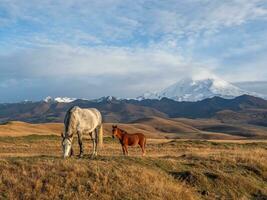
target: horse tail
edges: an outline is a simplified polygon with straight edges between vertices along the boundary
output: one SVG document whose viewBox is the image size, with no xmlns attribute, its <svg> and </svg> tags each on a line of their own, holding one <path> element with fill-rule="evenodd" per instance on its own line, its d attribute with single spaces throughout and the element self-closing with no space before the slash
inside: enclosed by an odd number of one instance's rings
<svg viewBox="0 0 267 200">
<path fill-rule="evenodd" d="M 103 145 L 103 124 L 101 124 L 99 128 L 98 135 L 98 142 L 100 149 Z"/>
</svg>

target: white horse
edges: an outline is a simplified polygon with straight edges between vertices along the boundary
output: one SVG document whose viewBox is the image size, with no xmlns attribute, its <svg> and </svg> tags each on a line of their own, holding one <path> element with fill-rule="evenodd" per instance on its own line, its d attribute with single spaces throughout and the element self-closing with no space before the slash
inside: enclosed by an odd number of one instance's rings
<svg viewBox="0 0 267 200">
<path fill-rule="evenodd" d="M 78 134 L 78 141 L 80 148 L 80 152 L 79 156 L 82 157 L 83 155 L 83 148 L 82 139 L 83 135 L 88 133 L 90 135 L 93 142 L 93 150 L 92 157 L 97 155 L 97 145 L 102 146 L 103 140 L 103 135 L 102 118 L 101 114 L 98 110 L 94 108 L 86 109 L 81 109 L 80 107 L 76 106 L 72 108 L 66 113 L 66 115 L 64 121 L 65 126 L 65 130 L 62 134 L 62 138 L 63 138 L 62 142 L 63 154 L 64 158 L 68 157 L 73 155 L 72 143 L 74 134 Z"/>
</svg>

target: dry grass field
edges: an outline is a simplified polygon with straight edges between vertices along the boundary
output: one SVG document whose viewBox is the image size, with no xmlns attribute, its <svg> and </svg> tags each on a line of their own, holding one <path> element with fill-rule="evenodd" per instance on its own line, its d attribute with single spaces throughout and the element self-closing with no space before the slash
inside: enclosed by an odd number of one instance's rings
<svg viewBox="0 0 267 200">
<path fill-rule="evenodd" d="M 267 199 L 267 141 L 245 138 L 241 136 L 214 132 L 205 132 L 200 129 L 222 126 L 218 121 L 178 119 L 171 120 L 153 117 L 144 119 L 128 124 L 119 124 L 120 127 L 130 132 L 143 132 L 149 138 L 147 148 L 147 156 L 141 157 L 141 150 L 137 147 L 130 148 L 130 157 L 122 156 L 121 147 L 117 140 L 113 140 L 110 136 L 111 124 L 105 124 L 105 139 L 104 147 L 100 150 L 98 158 L 90 159 L 91 143 L 89 138 L 85 136 L 85 157 L 80 160 L 77 156 L 79 151 L 76 138 L 74 142 L 74 151 L 77 155 L 64 161 L 61 157 L 61 137 L 59 136 L 63 129 L 63 124 L 56 123 L 38 124 L 30 124 L 22 122 L 9 122 L 0 126 L 0 199 L 253 199 L 258 200 Z M 264 131 L 254 132 L 260 136 Z M 174 140 L 170 138 L 182 138 Z"/>
<path fill-rule="evenodd" d="M 0 199 L 165 199 L 237 199 L 249 199 L 262 200 L 267 199 L 267 144 L 265 140 L 257 141 L 242 140 L 236 141 L 217 141 L 154 139 L 149 139 L 147 147 L 147 156 L 141 157 L 140 148 L 134 147 L 130 148 L 130 157 L 122 156 L 120 145 L 117 141 L 109 137 L 105 138 L 103 147 L 100 151 L 98 158 L 90 159 L 91 144 L 89 139 L 85 139 L 85 157 L 80 160 L 77 156 L 78 152 L 77 138 L 74 142 L 74 151 L 76 156 L 65 160 L 61 159 L 61 137 L 54 135 L 27 135 L 29 136 L 9 137 L 4 136 L 0 137 Z"/>
<path fill-rule="evenodd" d="M 61 123 L 49 123 L 37 124 L 33 124 L 17 121 L 11 121 L 4 124 L 0 125 L 0 136 L 11 136 L 15 137 L 20 136 L 26 136 L 31 134 L 42 135 L 48 135 L 52 134 L 54 135 L 58 135 L 62 132 L 63 128 L 63 124 Z"/>
</svg>

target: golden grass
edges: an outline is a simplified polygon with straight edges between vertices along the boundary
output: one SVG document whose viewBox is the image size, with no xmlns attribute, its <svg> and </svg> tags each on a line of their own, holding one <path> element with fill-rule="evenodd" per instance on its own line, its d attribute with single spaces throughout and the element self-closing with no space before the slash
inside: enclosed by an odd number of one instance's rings
<svg viewBox="0 0 267 200">
<path fill-rule="evenodd" d="M 116 161 L 109 160 L 105 161 L 94 161 L 70 159 L 65 161 L 54 159 L 43 158 L 31 159 L 18 159 L 15 161 L 4 161 L 0 162 L 1 170 L 2 195 L 0 197 L 8 199 L 177 199 L 193 199 L 192 194 L 188 188 L 182 184 L 180 184 L 163 172 L 149 169 L 143 169 L 137 165 L 126 166 Z"/>
<path fill-rule="evenodd" d="M 33 134 L 44 135 L 48 135 L 52 134 L 56 135 L 60 135 L 63 129 L 63 124 L 61 123 L 47 123 L 37 124 L 33 124 L 17 121 L 12 121 L 0 126 L 0 136 L 13 136 L 13 137 L 30 135 Z"/>
<path fill-rule="evenodd" d="M 266 141 L 228 141 L 224 142 L 220 141 L 178 140 L 152 139 L 148 140 L 147 157 L 141 157 L 141 152 L 139 148 L 129 148 L 130 156 L 126 157 L 122 156 L 120 144 L 110 138 L 105 138 L 104 147 L 99 151 L 100 155 L 95 159 L 88 159 L 91 148 L 90 140 L 85 139 L 85 158 L 77 159 L 78 149 L 77 140 L 74 141 L 74 147 L 75 157 L 65 160 L 61 159 L 61 138 L 57 136 L 40 136 L 36 135 L 23 137 L 0 137 L 0 199 L 237 199 L 267 199 L 267 148 Z"/>
</svg>

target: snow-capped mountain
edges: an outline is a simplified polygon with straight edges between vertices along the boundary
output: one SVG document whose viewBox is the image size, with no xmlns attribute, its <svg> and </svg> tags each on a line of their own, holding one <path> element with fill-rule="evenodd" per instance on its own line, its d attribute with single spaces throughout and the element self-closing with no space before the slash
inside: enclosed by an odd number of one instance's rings
<svg viewBox="0 0 267 200">
<path fill-rule="evenodd" d="M 109 102 L 114 101 L 119 99 L 113 96 L 105 96 L 97 99 L 95 99 L 91 100 L 91 101 L 99 103 L 102 102 Z"/>
<path fill-rule="evenodd" d="M 217 77 L 213 77 L 211 78 L 201 79 L 197 79 L 187 78 L 180 81 L 158 92 L 147 92 L 137 99 L 141 100 L 142 99 L 160 99 L 164 97 L 172 99 L 178 101 L 198 101 L 216 96 L 228 99 L 234 98 L 241 95 L 246 94 L 263 97 L 257 94 L 245 91 L 232 84 Z"/>
<path fill-rule="evenodd" d="M 53 102 L 64 103 L 70 103 L 76 100 L 78 100 L 78 98 L 61 97 L 58 97 L 54 98 L 50 96 L 47 96 L 43 101 L 47 103 Z M 83 98 L 79 98 L 79 100 L 84 100 L 94 102 L 100 103 L 101 102 L 109 102 L 117 100 L 119 100 L 118 98 L 111 96 L 106 96 L 96 99 L 91 99 L 91 100 Z"/>
<path fill-rule="evenodd" d="M 69 103 L 74 101 L 78 99 L 74 98 L 64 97 L 59 97 L 53 98 L 50 96 L 46 97 L 43 101 L 49 103 L 47 102 L 52 102 L 65 103 Z"/>
<path fill-rule="evenodd" d="M 263 95 L 258 93 L 249 91 L 242 89 L 237 86 L 226 81 L 216 76 L 211 76 L 213 77 L 199 79 L 193 78 L 189 78 L 183 79 L 172 85 L 166 88 L 161 91 L 155 92 L 147 92 L 140 96 L 136 98 L 136 100 L 151 99 L 161 99 L 165 97 L 177 101 L 188 101 L 192 102 L 199 101 L 217 96 L 227 99 L 231 99 L 245 94 L 266 99 L 267 99 L 267 95 Z M 98 103 L 103 102 L 114 102 L 122 100 L 130 100 L 130 98 L 118 98 L 111 96 L 105 96 L 100 98 L 88 100 L 89 99 L 80 99 Z M 69 103 L 78 99 L 76 98 L 60 97 L 53 98 L 49 96 L 42 101 L 47 102 L 52 102 Z"/>
</svg>

